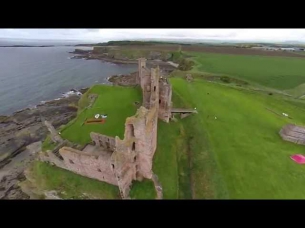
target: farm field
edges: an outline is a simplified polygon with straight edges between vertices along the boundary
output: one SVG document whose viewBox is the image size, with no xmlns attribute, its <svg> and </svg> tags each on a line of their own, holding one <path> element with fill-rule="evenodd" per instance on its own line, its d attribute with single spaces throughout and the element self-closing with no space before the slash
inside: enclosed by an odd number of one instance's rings
<svg viewBox="0 0 305 228">
<path fill-rule="evenodd" d="M 259 84 L 263 86 L 274 88 L 280 90 L 292 90 L 301 84 L 305 82 L 305 58 L 278 57 L 260 56 L 232 55 L 205 53 L 193 53 L 192 51 L 191 55 L 195 57 L 191 58 L 195 61 L 196 65 L 193 70 L 199 72 L 206 72 L 227 75 L 232 77 L 236 77 L 241 79 Z"/>
<path fill-rule="evenodd" d="M 182 51 L 187 52 L 194 52 L 211 53 L 220 54 L 241 55 L 262 56 L 269 56 L 290 57 L 297 57 L 304 58 L 305 56 L 300 55 L 299 52 L 295 53 L 294 52 L 282 51 L 269 51 L 246 48 L 225 47 L 213 47 L 194 45 L 185 45 L 187 46 L 182 46 Z"/>
</svg>

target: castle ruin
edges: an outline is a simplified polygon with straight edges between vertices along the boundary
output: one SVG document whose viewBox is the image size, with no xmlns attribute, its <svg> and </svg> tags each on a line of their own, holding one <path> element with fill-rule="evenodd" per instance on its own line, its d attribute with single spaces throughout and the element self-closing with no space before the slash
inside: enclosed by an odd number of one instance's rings
<svg viewBox="0 0 305 228">
<path fill-rule="evenodd" d="M 124 199 L 128 198 L 132 183 L 135 179 L 140 181 L 144 178 L 151 179 L 155 182 L 156 176 L 152 170 L 153 157 L 157 146 L 157 134 L 158 118 L 169 123 L 171 116 L 171 109 L 172 103 L 171 99 L 172 93 L 172 89 L 167 79 L 160 77 L 160 71 L 159 67 L 150 69 L 146 68 L 146 59 L 140 58 L 138 61 L 138 73 L 136 76 L 136 82 L 141 87 L 143 98 L 142 106 L 137 111 L 135 115 L 127 118 L 125 124 L 124 138 L 114 137 L 110 137 L 100 134 L 91 132 L 90 136 L 93 141 L 80 150 L 65 146 L 61 147 L 57 153 L 50 151 L 40 154 L 40 160 L 50 163 L 78 174 L 84 176 L 106 182 L 119 187 L 121 197 Z"/>
</svg>

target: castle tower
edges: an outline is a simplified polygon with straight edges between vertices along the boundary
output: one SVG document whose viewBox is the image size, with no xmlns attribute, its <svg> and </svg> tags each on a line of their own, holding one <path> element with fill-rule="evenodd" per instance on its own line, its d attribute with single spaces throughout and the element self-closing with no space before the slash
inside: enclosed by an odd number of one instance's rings
<svg viewBox="0 0 305 228">
<path fill-rule="evenodd" d="M 164 121 L 168 123 L 170 119 L 171 115 L 171 109 L 172 103 L 171 99 L 172 95 L 172 89 L 171 84 L 168 83 L 167 79 L 163 79 L 165 78 L 161 79 L 160 78 L 159 87 L 159 118 Z"/>
<path fill-rule="evenodd" d="M 138 61 L 138 75 L 136 79 L 136 82 L 137 84 L 141 84 L 141 79 L 143 76 L 143 72 L 144 74 L 143 69 L 147 68 L 146 67 L 146 59 L 144 58 L 139 58 Z"/>
</svg>

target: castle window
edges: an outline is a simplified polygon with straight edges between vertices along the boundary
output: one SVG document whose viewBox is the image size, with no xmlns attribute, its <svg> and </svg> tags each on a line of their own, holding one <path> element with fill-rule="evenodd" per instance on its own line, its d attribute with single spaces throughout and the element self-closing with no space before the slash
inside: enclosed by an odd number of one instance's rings
<svg viewBox="0 0 305 228">
<path fill-rule="evenodd" d="M 131 137 L 135 137 L 134 128 L 133 124 L 129 124 L 127 125 L 130 136 Z"/>
<path fill-rule="evenodd" d="M 156 86 L 154 86 L 154 91 L 156 91 Z"/>
<path fill-rule="evenodd" d="M 161 104 L 161 99 L 159 99 L 159 104 Z"/>
<path fill-rule="evenodd" d="M 132 150 L 135 151 L 135 142 L 133 142 L 132 145 Z"/>
<path fill-rule="evenodd" d="M 101 169 L 98 169 L 98 172 L 102 172 Z"/>
<path fill-rule="evenodd" d="M 113 170 L 115 167 L 113 163 L 112 166 Z"/>
<path fill-rule="evenodd" d="M 136 162 L 136 155 L 134 158 L 134 162 Z"/>
<path fill-rule="evenodd" d="M 71 164 L 75 164 L 74 163 L 70 158 L 69 161 Z"/>
<path fill-rule="evenodd" d="M 106 148 L 109 149 L 110 149 L 110 146 L 109 142 L 106 142 Z"/>
</svg>

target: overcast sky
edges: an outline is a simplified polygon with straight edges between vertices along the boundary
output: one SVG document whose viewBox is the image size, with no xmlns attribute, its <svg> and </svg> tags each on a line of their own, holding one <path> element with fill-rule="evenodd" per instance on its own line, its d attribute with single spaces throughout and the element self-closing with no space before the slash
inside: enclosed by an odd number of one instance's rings
<svg viewBox="0 0 305 228">
<path fill-rule="evenodd" d="M 222 40 L 251 41 L 285 41 L 289 40 L 300 41 L 305 41 L 305 29 L 0 29 L 0 38 L 15 38 L 38 39 L 44 39 L 75 40 L 92 41 L 105 42 L 110 40 L 155 39 L 213 39 Z"/>
</svg>

